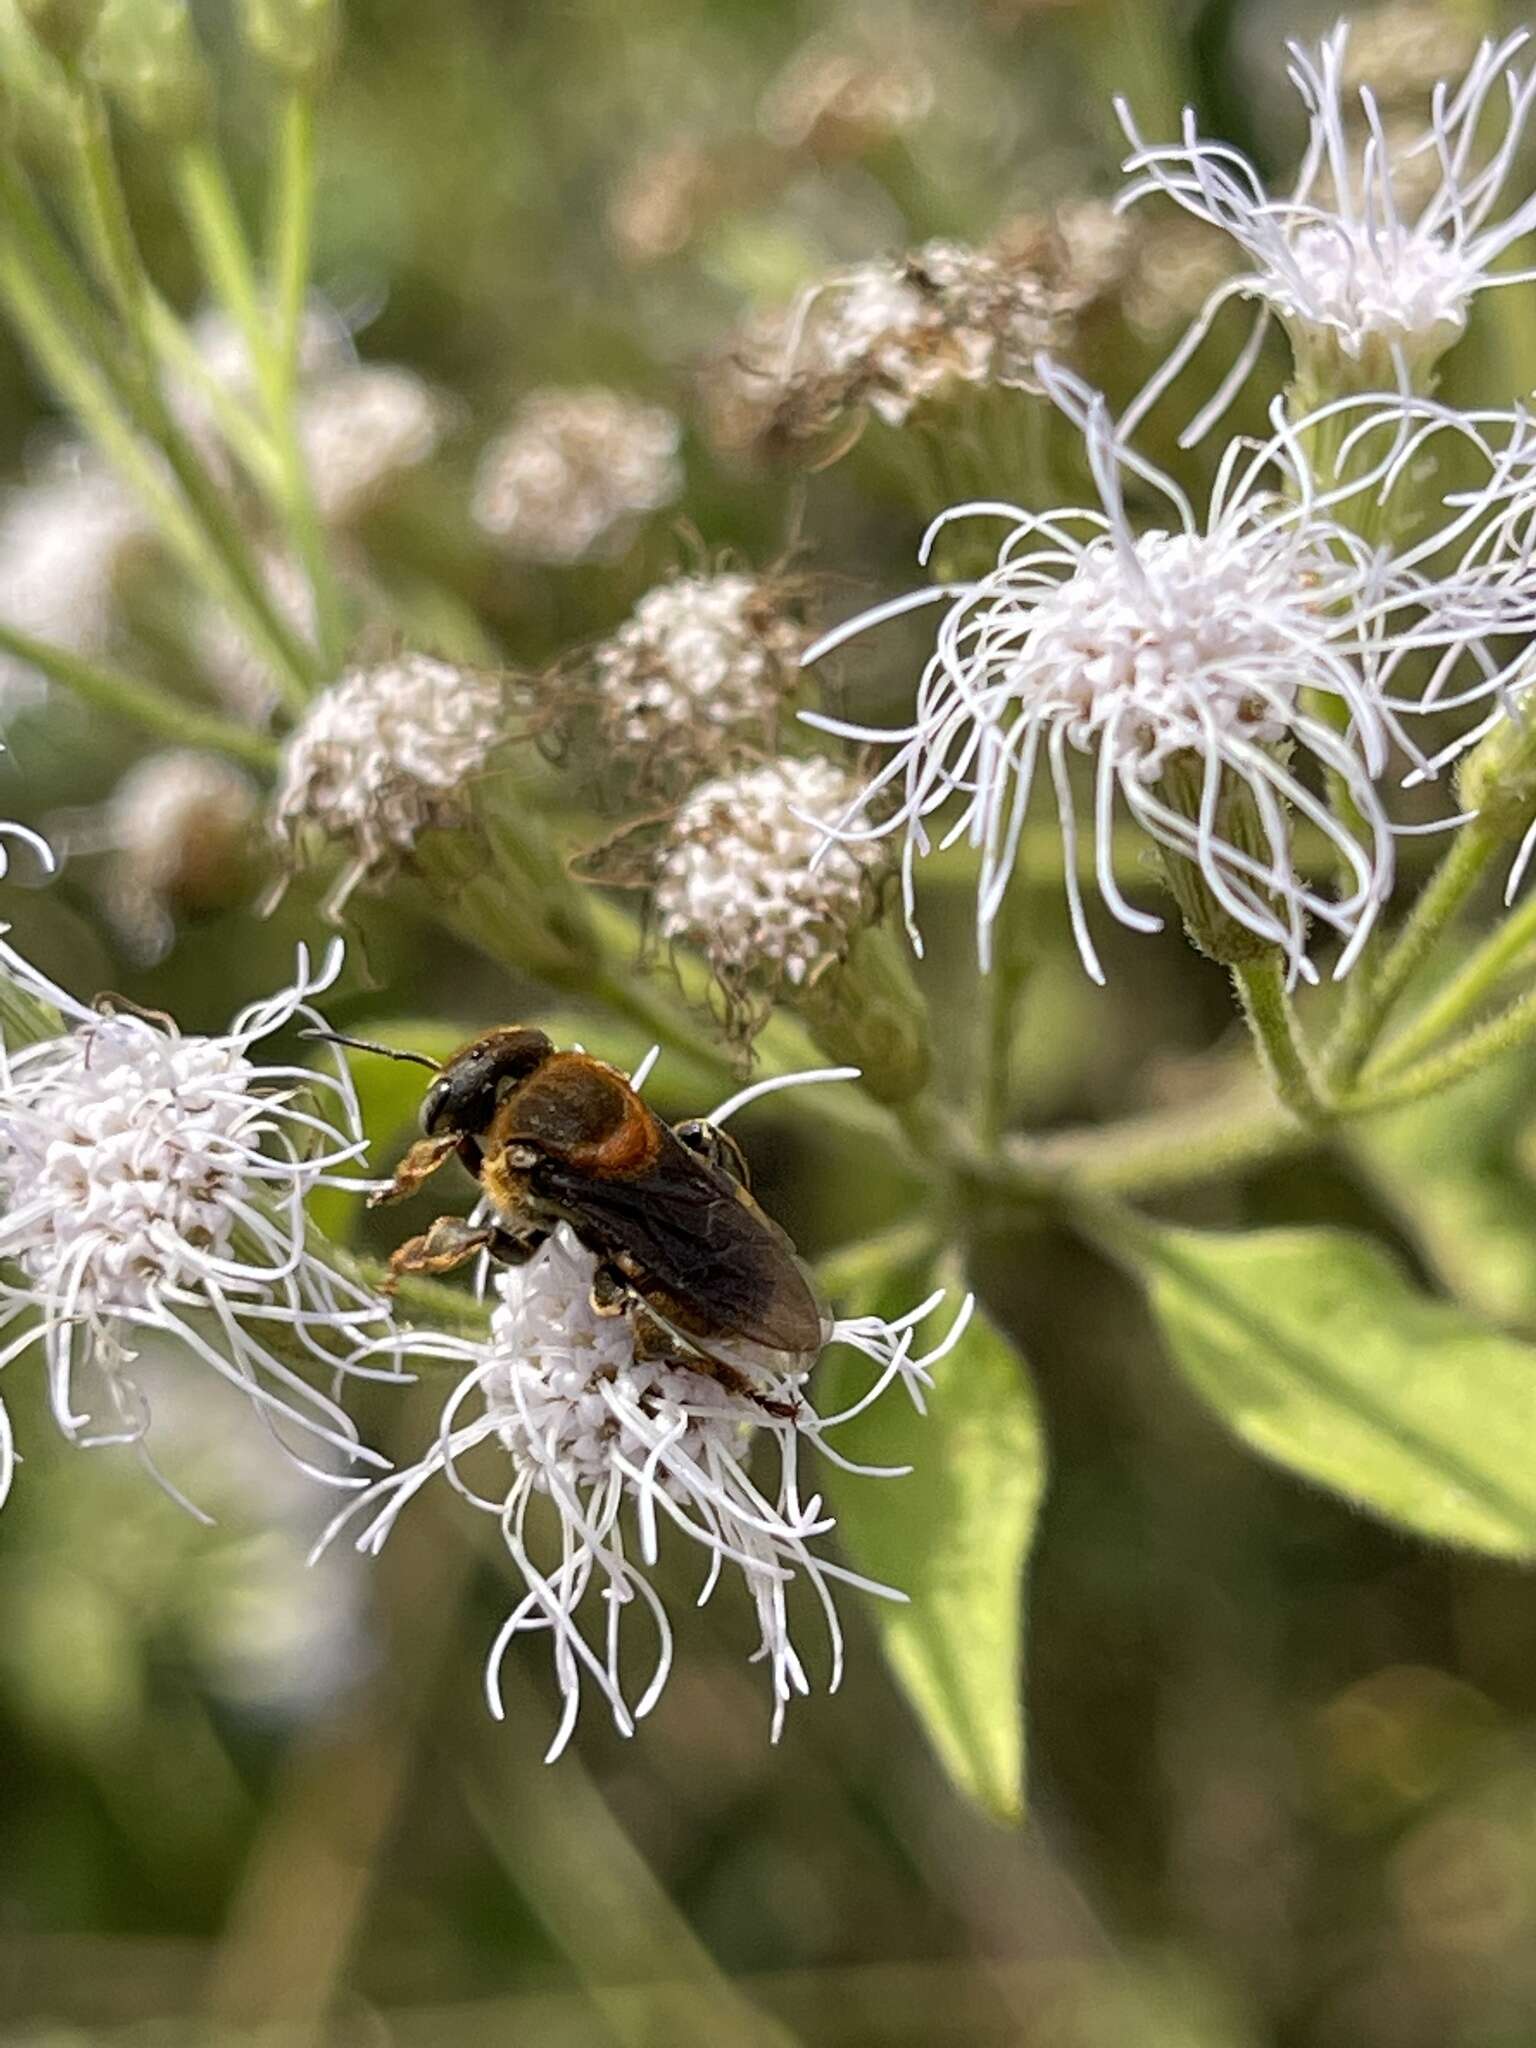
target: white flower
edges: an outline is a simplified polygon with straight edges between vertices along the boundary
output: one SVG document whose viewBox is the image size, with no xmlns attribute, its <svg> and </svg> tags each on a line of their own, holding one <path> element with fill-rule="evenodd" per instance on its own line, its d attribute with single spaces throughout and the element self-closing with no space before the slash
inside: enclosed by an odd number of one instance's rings
<svg viewBox="0 0 1536 2048">
<path fill-rule="evenodd" d="M 348 1461 L 386 1462 L 363 1446 L 343 1409 L 310 1379 L 355 1370 L 354 1356 L 365 1343 L 388 1348 L 389 1308 L 310 1249 L 304 1210 L 310 1192 L 337 1179 L 367 1149 L 345 1064 L 328 1073 L 258 1060 L 255 1048 L 297 1019 L 317 1019 L 308 1001 L 339 972 L 340 949 L 312 976 L 302 953 L 295 986 L 242 1011 L 222 1036 L 182 1035 L 170 1021 L 87 1008 L 40 977 L 8 945 L 0 944 L 0 966 L 23 992 L 57 1006 L 70 1028 L 0 1055 L 0 1334 L 0 1367 L 39 1345 L 45 1357 L 52 1412 L 61 1431 L 76 1444 L 144 1443 L 151 1417 L 132 1372 L 141 1332 L 175 1340 L 188 1366 L 209 1370 L 242 1390 L 298 1463 L 329 1479 L 287 1442 L 287 1432 Z M 8 1488 L 12 1456 L 9 1426 L 0 1410 L 0 1498 Z"/>
<path fill-rule="evenodd" d="M 530 562 L 555 566 L 621 557 L 633 539 L 641 517 L 674 501 L 682 487 L 679 423 L 669 411 L 601 387 L 537 390 L 524 399 L 506 430 L 485 449 L 475 484 L 471 512 L 483 530 L 504 542 L 510 552 Z"/>
<path fill-rule="evenodd" d="M 374 667 L 355 669 L 315 700 L 286 743 L 274 805 L 274 831 L 300 861 L 308 838 L 316 833 L 345 847 L 350 857 L 328 900 L 328 911 L 338 915 L 357 885 L 386 877 L 426 830 L 450 829 L 466 820 L 469 788 L 507 733 L 505 694 L 497 681 L 424 655 L 408 653 Z"/>
<path fill-rule="evenodd" d="M 667 833 L 654 876 L 654 916 L 660 937 L 700 948 L 728 992 L 803 986 L 827 963 L 843 957 L 856 931 L 872 919 L 891 860 L 879 841 L 849 839 L 827 844 L 826 822 L 843 820 L 857 804 L 860 789 L 853 777 L 823 757 L 779 759 L 702 785 L 685 800 Z"/>
<path fill-rule="evenodd" d="M 242 325 L 223 310 L 210 306 L 191 322 L 188 331 L 196 366 L 172 382 L 166 396 L 181 427 L 207 459 L 221 466 L 223 458 L 217 398 L 245 409 L 255 406 L 260 385 Z M 312 296 L 301 312 L 296 341 L 295 375 L 300 389 L 341 374 L 357 361 L 351 333 L 340 313 L 318 296 Z"/>
<path fill-rule="evenodd" d="M 1221 305 L 1234 296 L 1259 302 L 1260 316 L 1250 344 L 1186 438 L 1195 440 L 1228 404 L 1252 367 L 1269 316 L 1283 322 L 1298 361 L 1320 397 L 1351 387 L 1423 387 L 1440 356 L 1463 332 L 1474 295 L 1491 286 L 1528 283 L 1535 272 L 1494 272 L 1496 262 L 1536 224 L 1536 196 L 1528 196 L 1498 217 L 1536 94 L 1536 73 L 1519 74 L 1509 64 L 1528 39 L 1525 31 L 1481 46 L 1460 84 L 1434 87 L 1428 128 L 1413 142 L 1391 146 L 1375 99 L 1362 87 L 1358 103 L 1368 136 L 1362 153 L 1349 136 L 1344 75 L 1348 29 L 1341 23 L 1313 56 L 1292 44 L 1290 74 L 1310 118 L 1309 143 L 1291 195 L 1271 197 L 1250 161 L 1228 144 L 1200 139 L 1188 111 L 1180 145 L 1145 144 L 1123 100 L 1118 111 L 1133 149 L 1123 168 L 1133 176 L 1121 204 L 1162 192 L 1196 218 L 1224 228 L 1252 265 L 1212 294 L 1200 318 L 1136 403 L 1137 417 L 1180 371 Z M 1410 210 L 1405 188 L 1424 159 L 1439 171 L 1432 187 Z M 1475 153 L 1497 106 L 1502 132 L 1485 160 Z"/>
<path fill-rule="evenodd" d="M 359 364 L 339 370 L 307 394 L 301 406 L 299 430 L 319 509 L 325 520 L 343 525 L 360 516 L 395 476 L 426 461 L 435 452 L 445 424 L 444 402 L 419 376 L 401 365 Z"/>
<path fill-rule="evenodd" d="M 72 441 L 55 448 L 32 481 L 6 492 L 0 503 L 0 620 L 8 627 L 70 653 L 89 656 L 105 650 L 114 618 L 114 582 L 127 549 L 147 534 L 147 524 L 134 498 L 86 448 Z M 46 687 L 40 672 L 16 657 L 0 652 L 0 718 L 40 702 Z"/>
<path fill-rule="evenodd" d="M 795 686 L 806 635 L 769 582 L 737 571 L 678 578 L 647 592 L 625 624 L 591 653 L 590 669 L 605 750 L 632 763 L 646 781 L 663 782 L 667 767 L 681 765 L 692 771 L 719 764 L 745 742 L 765 743 L 772 735 L 782 701 Z"/>
<path fill-rule="evenodd" d="M 1328 515 L 1331 503 L 1377 482 L 1402 444 L 1402 430 L 1364 400 L 1356 436 L 1379 435 L 1385 449 L 1375 469 L 1329 495 L 1317 493 L 1302 449 L 1309 422 L 1278 421 L 1268 444 L 1236 442 L 1227 450 L 1203 518 L 1177 486 L 1124 447 L 1099 396 L 1042 364 L 1049 391 L 1081 428 L 1102 506 L 1031 514 L 1002 505 L 960 506 L 936 523 L 923 550 L 948 518 L 987 515 L 1007 522 L 995 568 L 975 584 L 925 589 L 846 623 L 809 652 L 808 661 L 888 616 L 937 599 L 947 605 L 908 726 L 883 731 L 808 712 L 808 724 L 891 751 L 860 804 L 875 809 L 834 824 L 834 837 L 853 841 L 900 831 L 908 925 L 912 932 L 915 858 L 929 849 L 929 819 L 959 798 L 944 844 L 966 837 L 981 855 L 977 924 L 983 962 L 1037 781 L 1047 779 L 1062 833 L 1066 887 L 1076 941 L 1088 973 L 1102 980 L 1078 881 L 1076 754 L 1092 765 L 1093 864 L 1099 891 L 1111 915 L 1138 932 L 1160 929 L 1160 920 L 1124 901 L 1113 868 L 1111 833 L 1119 806 L 1174 860 L 1192 863 L 1226 919 L 1285 953 L 1292 973 L 1308 973 L 1307 920 L 1329 925 L 1346 941 L 1337 972 L 1348 967 L 1391 888 L 1392 832 L 1376 788 L 1391 737 L 1408 746 L 1386 692 L 1404 655 L 1437 637 L 1461 649 L 1460 632 L 1434 623 L 1434 594 L 1406 561 L 1394 564 Z M 1289 846 L 1293 810 L 1321 831 L 1352 884 L 1335 900 L 1296 869 Z M 1128 515 L 1121 482 L 1124 470 L 1159 493 L 1174 517 L 1171 526 L 1138 533 Z M 1346 825 L 1297 771 L 1304 754 L 1346 791 L 1359 822 Z M 1247 826 L 1236 837 L 1227 821 L 1235 803 Z"/>
<path fill-rule="evenodd" d="M 707 1560 L 701 1605 L 729 1566 L 739 1571 L 754 1603 L 760 1640 L 754 1655 L 770 1665 L 776 1738 L 790 1697 L 810 1690 L 810 1680 L 792 1636 L 787 1596 L 795 1579 L 808 1581 L 821 1608 L 830 1642 L 832 1688 L 840 1681 L 843 1642 L 831 1590 L 840 1581 L 892 1599 L 902 1595 L 862 1579 L 818 1549 L 835 1524 L 819 1494 L 806 1491 L 800 1467 L 807 1452 L 835 1457 L 823 1434 L 900 1378 L 919 1405 L 929 1369 L 958 1339 L 970 1309 L 967 1302 L 943 1342 L 923 1358 L 912 1357 L 913 1328 L 939 1303 L 937 1295 L 892 1325 L 870 1318 L 833 1326 L 830 1341 L 859 1349 L 879 1368 L 874 1386 L 843 1416 L 817 1418 L 798 1373 L 763 1388 L 764 1402 L 731 1392 L 676 1351 L 657 1358 L 638 1348 L 631 1314 L 597 1315 L 590 1301 L 596 1261 L 562 1225 L 525 1266 L 498 1272 L 491 1336 L 445 1404 L 437 1441 L 419 1463 L 376 1484 L 333 1527 L 371 1509 L 356 1544 L 376 1552 L 405 1503 L 440 1474 L 472 1505 L 494 1515 L 525 1590 L 492 1643 L 485 1677 L 491 1711 L 501 1718 L 500 1667 L 518 1635 L 547 1632 L 565 1711 L 547 1755 L 558 1756 L 575 1728 L 584 1680 L 596 1685 L 624 1735 L 659 1699 L 672 1661 L 672 1623 L 651 1577 L 667 1530 L 698 1545 Z M 505 1453 L 505 1475 L 491 1494 L 477 1492 L 458 1462 L 487 1442 Z M 648 1619 L 654 1646 L 642 1680 L 625 1682 L 636 1617 Z M 463 1358 L 463 1342 L 422 1338 L 418 1348 Z M 770 1470 L 754 1468 L 760 1446 Z"/>
</svg>

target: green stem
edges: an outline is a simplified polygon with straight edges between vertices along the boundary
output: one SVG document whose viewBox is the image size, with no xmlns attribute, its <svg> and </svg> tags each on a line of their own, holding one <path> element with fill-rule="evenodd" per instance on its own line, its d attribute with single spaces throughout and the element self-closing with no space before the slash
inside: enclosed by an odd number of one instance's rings
<svg viewBox="0 0 1536 2048">
<path fill-rule="evenodd" d="M 1441 1091 L 1481 1071 L 1486 1065 L 1536 1038 L 1536 991 L 1531 991 L 1439 1053 L 1377 1081 L 1372 1070 L 1366 1070 L 1357 1093 L 1345 1101 L 1343 1108 L 1349 1115 L 1363 1115 L 1404 1104 Z"/>
<path fill-rule="evenodd" d="M 153 293 L 132 226 L 116 166 L 106 111 L 99 94 L 83 88 L 76 102 L 78 123 L 79 211 L 85 239 L 106 290 L 116 306 L 136 359 L 138 401 L 143 424 L 164 452 L 185 495 L 223 559 L 244 611 L 261 646 L 277 657 L 279 676 L 295 709 L 307 702 L 307 680 L 314 674 L 311 657 L 272 604 L 241 527 L 231 515 L 223 493 L 167 406 L 159 381 L 157 335 L 161 328 L 152 311 Z"/>
<path fill-rule="evenodd" d="M 1345 1088 L 1359 1073 L 1398 999 L 1458 911 L 1463 907 L 1506 838 L 1479 817 L 1460 828 L 1437 869 L 1417 899 L 1400 934 L 1375 964 L 1361 962 L 1352 978 L 1343 1018 L 1325 1053 L 1323 1066 L 1330 1085 Z"/>
<path fill-rule="evenodd" d="M 203 712 L 123 671 L 38 640 L 0 622 L 0 650 L 26 662 L 97 709 L 139 725 L 158 738 L 178 745 L 208 748 L 269 771 L 275 765 L 279 751 L 274 741 L 211 713 Z"/>
<path fill-rule="evenodd" d="M 278 244 L 284 272 L 278 291 L 298 291 L 291 339 L 284 324 L 291 317 L 285 304 L 269 307 L 263 300 L 244 227 L 222 165 L 210 144 L 199 138 L 183 146 L 176 164 L 177 184 L 188 226 L 210 281 L 245 342 L 277 456 L 283 510 L 314 598 L 323 681 L 336 670 L 344 644 L 345 628 L 324 529 L 319 517 L 298 435 L 293 374 L 308 259 L 312 175 L 311 120 L 305 95 L 291 94 L 277 153 Z"/>
<path fill-rule="evenodd" d="M 1476 948 L 1442 990 L 1415 1015 L 1405 1030 L 1390 1040 L 1370 1069 L 1380 1077 L 1411 1064 L 1453 1030 L 1536 942 L 1536 892 Z"/>
<path fill-rule="evenodd" d="M 110 464 L 142 500 L 186 570 L 242 618 L 253 639 L 265 646 L 290 680 L 304 655 L 279 628 L 261 593 L 239 569 L 243 545 L 236 536 L 234 557 L 216 539 L 229 540 L 233 527 L 211 487 L 202 494 L 199 509 L 211 511 L 213 531 L 190 514 L 187 502 L 140 436 L 155 436 L 158 423 L 141 374 L 135 377 L 121 362 L 121 348 L 73 269 L 22 179 L 0 158 L 0 291 L 14 325 L 46 376 Z M 189 474 L 176 476 L 185 491 Z"/>
<path fill-rule="evenodd" d="M 1276 1103 L 1257 1099 L 1247 1074 L 1238 1088 L 1216 1091 L 1193 1107 L 1149 1112 L 1114 1124 L 1061 1133 L 1026 1146 L 1020 1140 L 1005 1146 L 1000 1160 L 1019 1196 L 1038 1204 L 1042 1193 L 1063 1185 L 1129 1196 L 1154 1196 L 1235 1173 L 1311 1148 L 1317 1139 Z"/>
<path fill-rule="evenodd" d="M 1270 955 L 1233 966 L 1231 975 L 1255 1044 L 1279 1099 L 1304 1123 L 1315 1125 L 1326 1121 L 1330 1112 L 1321 1096 L 1292 1007 L 1278 956 Z"/>
</svg>

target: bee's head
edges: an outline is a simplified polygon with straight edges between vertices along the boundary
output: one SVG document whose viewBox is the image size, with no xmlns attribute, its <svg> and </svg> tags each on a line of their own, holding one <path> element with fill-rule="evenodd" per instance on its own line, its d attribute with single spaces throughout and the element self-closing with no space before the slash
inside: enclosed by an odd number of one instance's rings
<svg viewBox="0 0 1536 2048">
<path fill-rule="evenodd" d="M 453 1055 L 444 1065 L 424 1097 L 421 1112 L 421 1127 L 427 1137 L 448 1136 L 478 1137 L 487 1130 L 497 1108 L 510 1091 L 534 1073 L 555 1050 L 549 1038 L 537 1028 L 514 1026 L 484 1034 Z"/>
</svg>

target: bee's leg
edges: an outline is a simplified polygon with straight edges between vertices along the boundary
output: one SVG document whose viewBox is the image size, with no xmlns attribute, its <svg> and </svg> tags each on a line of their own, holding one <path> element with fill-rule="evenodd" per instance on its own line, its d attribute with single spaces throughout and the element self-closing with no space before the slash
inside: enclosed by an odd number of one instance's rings
<svg viewBox="0 0 1536 2048">
<path fill-rule="evenodd" d="M 393 1279 L 409 1273 L 439 1274 L 451 1271 L 483 1251 L 493 1251 L 500 1232 L 497 1227 L 473 1225 L 460 1216 L 438 1217 L 427 1231 L 406 1241 L 392 1253 L 389 1263 Z"/>
<path fill-rule="evenodd" d="M 457 1148 L 459 1140 L 451 1135 L 437 1138 L 425 1138 L 415 1142 L 399 1163 L 390 1186 L 375 1191 L 368 1197 L 368 1207 L 375 1207 L 406 1198 L 418 1191 L 428 1178 L 441 1167 Z"/>
<path fill-rule="evenodd" d="M 537 1226 L 512 1226 L 502 1221 L 489 1227 L 490 1241 L 485 1248 L 498 1263 L 518 1267 L 528 1262 L 548 1239 L 549 1231 Z"/>
<path fill-rule="evenodd" d="M 600 1317 L 615 1317 L 623 1314 L 631 1305 L 635 1298 L 628 1284 L 620 1273 L 611 1265 L 599 1264 L 594 1271 L 589 1298 L 593 1313 Z"/>
<path fill-rule="evenodd" d="M 800 1405 L 797 1401 L 782 1401 L 764 1394 L 746 1372 L 728 1362 L 680 1345 L 675 1337 L 655 1318 L 644 1313 L 642 1304 L 634 1319 L 636 1358 L 642 1361 L 666 1362 L 683 1367 L 711 1379 L 734 1397 L 751 1403 L 776 1420 L 793 1421 L 799 1417 Z"/>
</svg>

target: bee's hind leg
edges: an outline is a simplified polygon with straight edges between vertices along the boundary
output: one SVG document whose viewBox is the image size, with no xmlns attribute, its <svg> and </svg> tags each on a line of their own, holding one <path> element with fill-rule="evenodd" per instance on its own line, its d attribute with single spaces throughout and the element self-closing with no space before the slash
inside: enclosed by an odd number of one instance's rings
<svg viewBox="0 0 1536 2048">
<path fill-rule="evenodd" d="M 596 1316 L 604 1318 L 616 1317 L 625 1313 L 635 1301 L 633 1291 L 614 1266 L 599 1263 L 594 1272 L 589 1293 L 590 1306 Z"/>
</svg>

